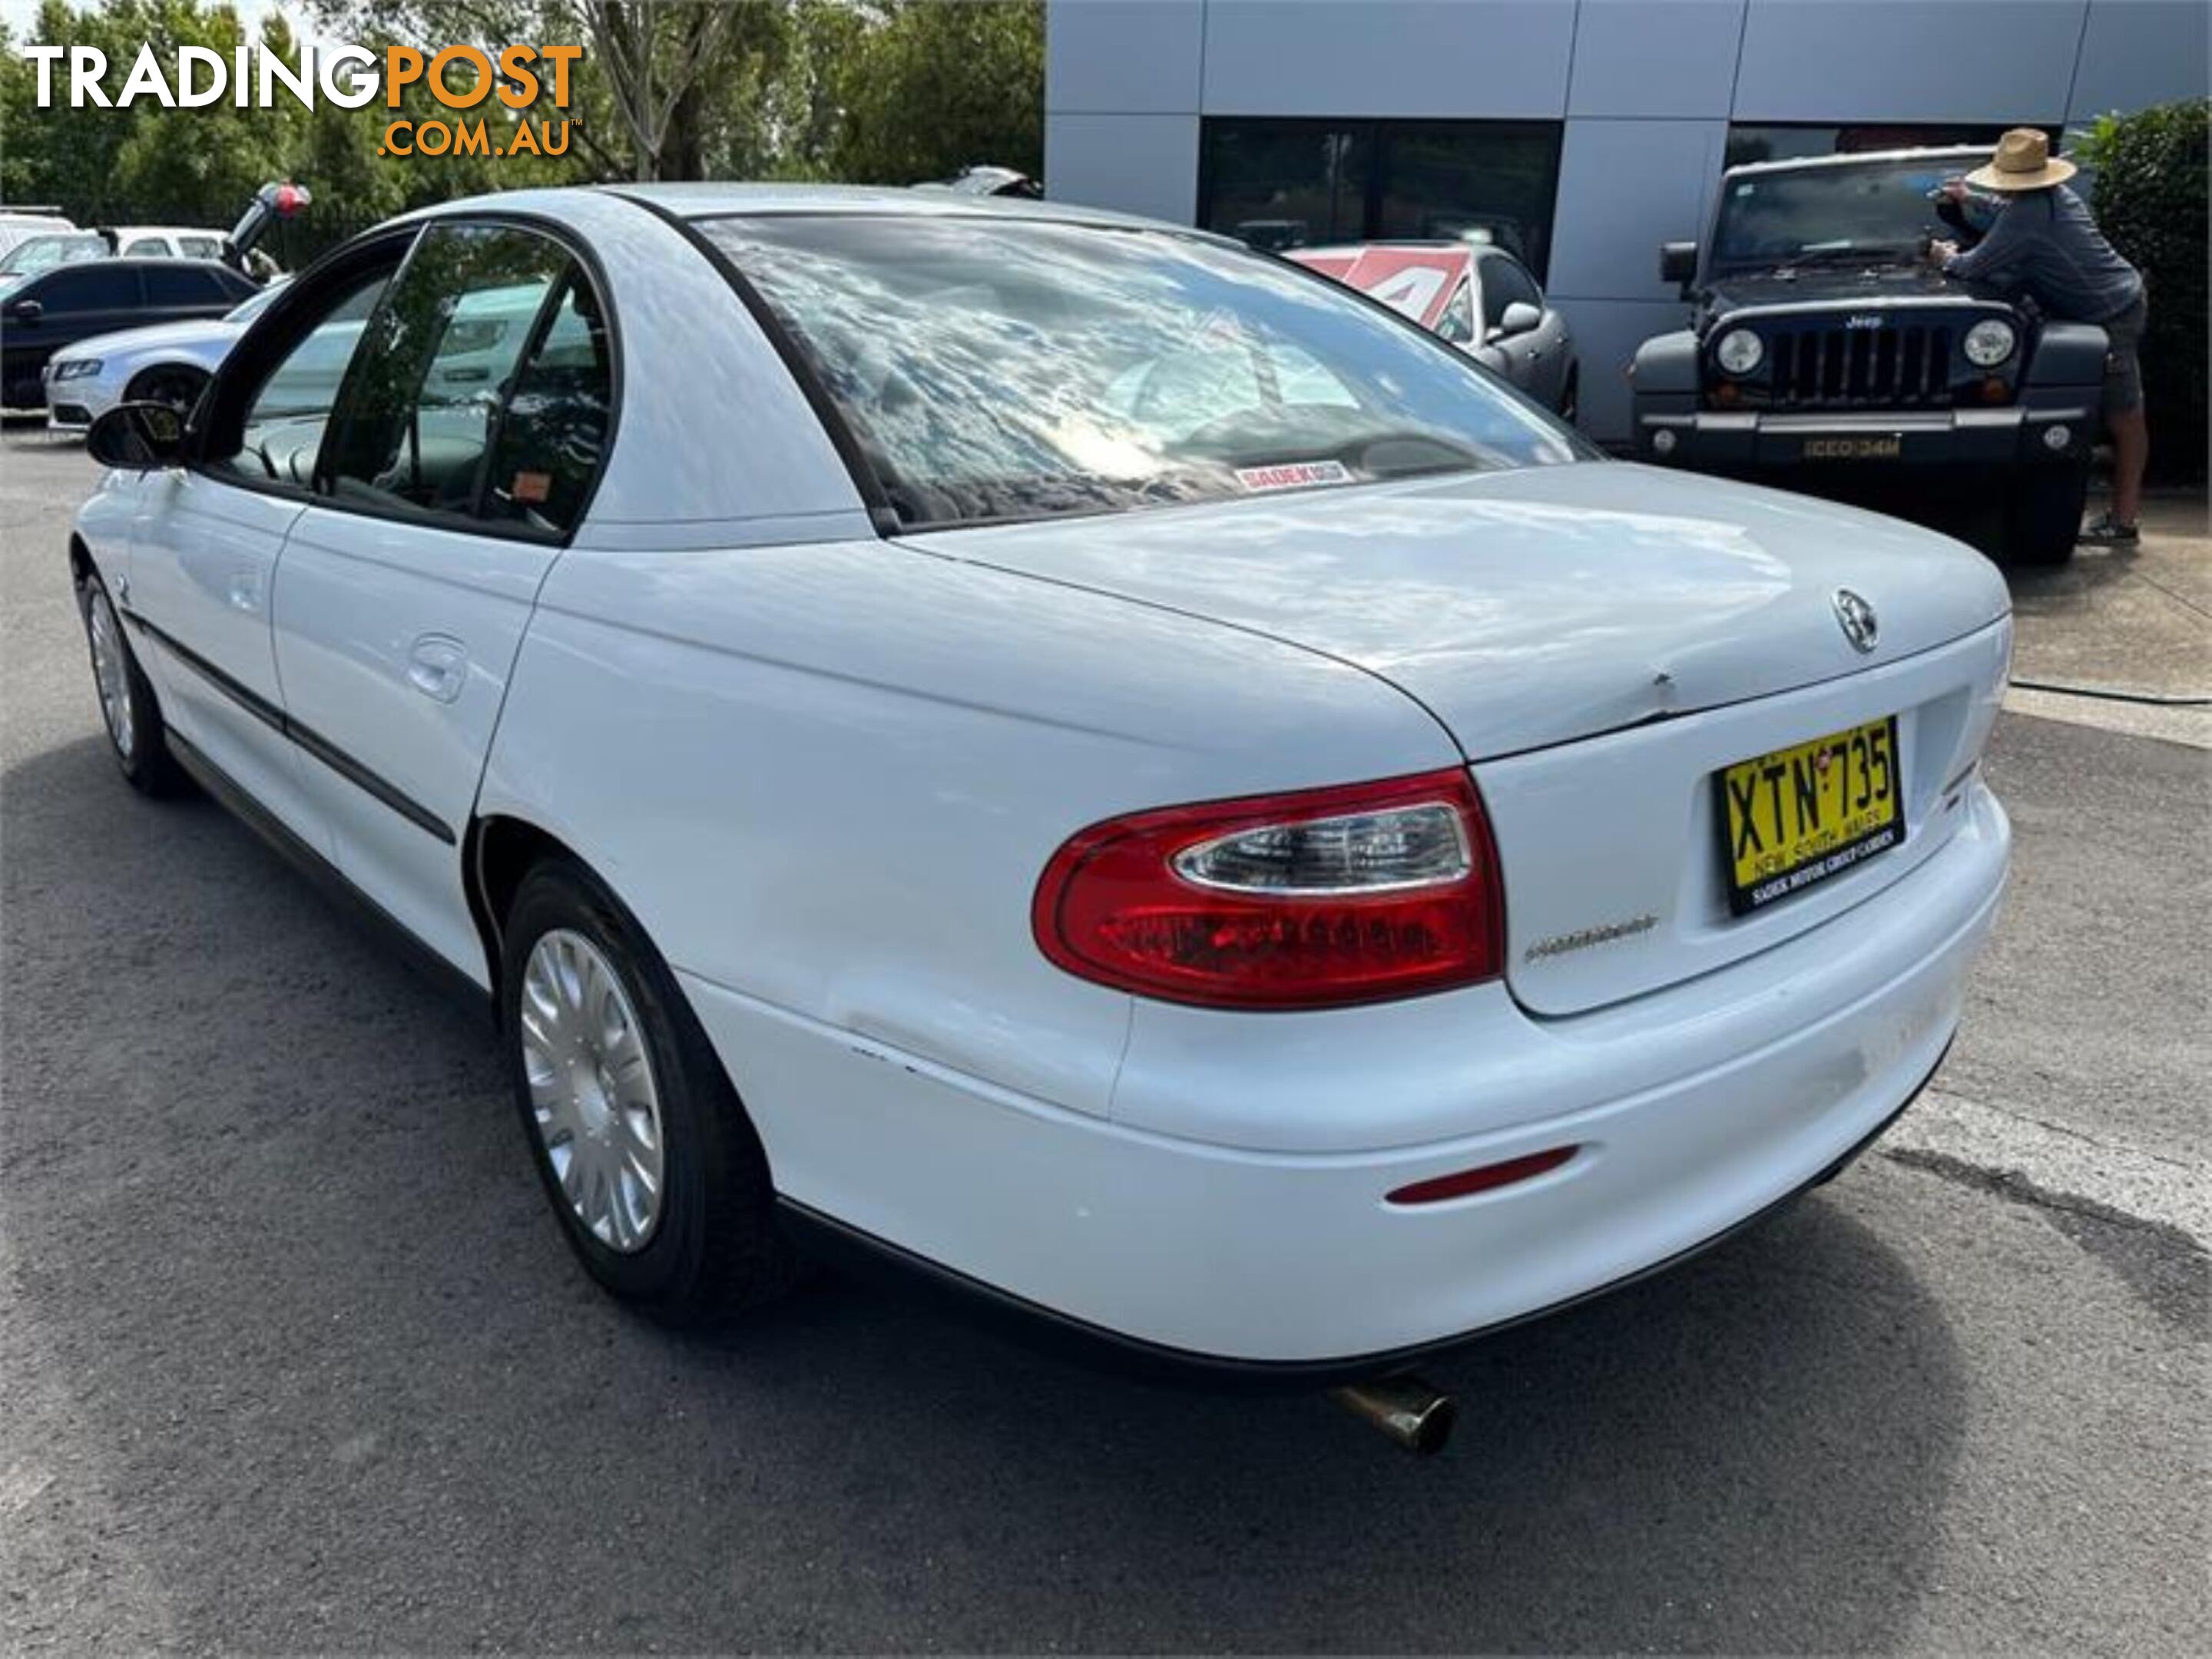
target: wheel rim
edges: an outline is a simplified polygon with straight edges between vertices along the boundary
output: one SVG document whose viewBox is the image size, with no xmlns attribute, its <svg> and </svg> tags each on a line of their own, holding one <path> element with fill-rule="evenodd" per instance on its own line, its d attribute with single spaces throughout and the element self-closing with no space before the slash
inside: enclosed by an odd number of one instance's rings
<svg viewBox="0 0 2212 1659">
<path fill-rule="evenodd" d="M 526 960 L 521 989 L 519 1036 L 534 1125 L 545 1156 L 576 1218 L 600 1243 L 626 1255 L 648 1243 L 660 1219 L 664 1189 L 663 1135 L 656 1085 L 641 1024 L 613 963 L 588 939 L 575 932 L 556 928 L 539 938 Z"/>
<path fill-rule="evenodd" d="M 153 377 L 146 383 L 142 395 L 147 399 L 168 404 L 181 415 L 187 413 L 197 400 L 200 382 L 184 374 L 161 374 Z"/>
<path fill-rule="evenodd" d="M 131 757 L 135 748 L 135 722 L 131 705 L 127 664 L 118 623 L 104 591 L 95 588 L 92 596 L 88 619 L 91 650 L 104 721 L 115 748 L 126 761 Z"/>
</svg>

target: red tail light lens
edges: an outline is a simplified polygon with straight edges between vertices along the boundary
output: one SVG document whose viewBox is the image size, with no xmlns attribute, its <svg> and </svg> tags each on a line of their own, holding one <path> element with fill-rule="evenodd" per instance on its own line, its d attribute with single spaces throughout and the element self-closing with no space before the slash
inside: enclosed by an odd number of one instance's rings
<svg viewBox="0 0 2212 1659">
<path fill-rule="evenodd" d="M 1220 1008 L 1316 1008 L 1401 997 L 1496 978 L 1503 966 L 1503 902 L 1492 836 L 1471 777 L 1456 769 L 1371 784 L 1223 801 L 1139 813 L 1097 824 L 1070 839 L 1049 861 L 1034 898 L 1032 929 L 1044 955 L 1069 973 L 1139 994 Z"/>
</svg>

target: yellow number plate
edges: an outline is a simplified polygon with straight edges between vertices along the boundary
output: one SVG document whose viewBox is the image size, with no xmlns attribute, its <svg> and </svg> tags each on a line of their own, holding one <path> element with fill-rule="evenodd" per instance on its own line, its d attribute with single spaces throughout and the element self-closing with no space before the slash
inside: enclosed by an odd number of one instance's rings
<svg viewBox="0 0 2212 1659">
<path fill-rule="evenodd" d="M 1803 459 L 1856 460 L 1898 459 L 1902 455 L 1901 434 L 1860 437 L 1809 438 L 1802 441 L 1801 454 Z"/>
<path fill-rule="evenodd" d="M 1744 915 L 1849 869 L 1904 841 L 1897 719 L 1891 716 L 1729 766 L 1714 775 L 1721 806 L 1722 853 L 1733 913 Z"/>
</svg>

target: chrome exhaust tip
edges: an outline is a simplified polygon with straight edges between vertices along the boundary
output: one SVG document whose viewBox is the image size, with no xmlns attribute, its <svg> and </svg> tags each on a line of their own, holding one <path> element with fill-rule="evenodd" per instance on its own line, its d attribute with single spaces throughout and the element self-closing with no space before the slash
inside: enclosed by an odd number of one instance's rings
<svg viewBox="0 0 2212 1659">
<path fill-rule="evenodd" d="M 1449 1441 L 1457 1416 L 1456 1401 L 1415 1376 L 1396 1376 L 1330 1389 L 1330 1397 L 1402 1449 L 1414 1455 L 1427 1456 L 1441 1451 Z"/>
</svg>

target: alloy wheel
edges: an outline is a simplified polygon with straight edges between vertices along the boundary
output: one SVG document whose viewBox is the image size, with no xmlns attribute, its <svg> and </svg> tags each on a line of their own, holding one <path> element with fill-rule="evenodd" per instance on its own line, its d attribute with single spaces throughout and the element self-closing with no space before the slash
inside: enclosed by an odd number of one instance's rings
<svg viewBox="0 0 2212 1659">
<path fill-rule="evenodd" d="M 92 658 L 103 717 L 111 740 L 124 760 L 129 762 L 134 756 L 136 735 L 127 659 L 118 618 L 104 590 L 95 586 L 90 597 L 87 617 Z"/>
<path fill-rule="evenodd" d="M 625 1255 L 642 1249 L 652 1237 L 662 1214 L 665 1182 L 663 1129 L 659 1093 L 641 1024 L 614 964 L 587 937 L 568 929 L 552 929 L 538 939 L 526 960 L 520 1002 L 519 1034 L 533 1121 L 552 1170 L 579 1223 L 605 1247 Z"/>
</svg>

